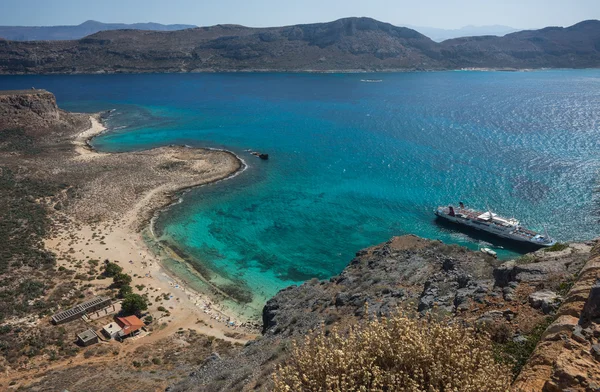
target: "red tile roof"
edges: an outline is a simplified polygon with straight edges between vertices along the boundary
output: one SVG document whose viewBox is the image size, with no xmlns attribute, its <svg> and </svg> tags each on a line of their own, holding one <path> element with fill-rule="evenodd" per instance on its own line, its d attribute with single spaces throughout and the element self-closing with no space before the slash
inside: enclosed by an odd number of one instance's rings
<svg viewBox="0 0 600 392">
<path fill-rule="evenodd" d="M 136 316 L 132 315 L 133 316 L 121 317 L 117 317 L 117 322 L 122 328 L 122 334 L 127 335 L 140 329 L 146 324 Z"/>
</svg>

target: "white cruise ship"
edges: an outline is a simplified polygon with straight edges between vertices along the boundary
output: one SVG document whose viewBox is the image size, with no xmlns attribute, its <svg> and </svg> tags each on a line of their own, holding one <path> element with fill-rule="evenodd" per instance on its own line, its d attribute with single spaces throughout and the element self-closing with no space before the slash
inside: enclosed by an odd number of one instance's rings
<svg viewBox="0 0 600 392">
<path fill-rule="evenodd" d="M 519 221 L 513 218 L 504 218 L 499 216 L 491 211 L 483 212 L 465 208 L 464 204 L 461 202 L 458 207 L 448 206 L 440 206 L 433 212 L 439 217 L 455 223 L 492 234 L 497 236 L 503 238 L 541 247 L 548 247 L 556 244 L 556 241 L 546 234 L 541 234 L 525 228 L 520 225 Z"/>
</svg>

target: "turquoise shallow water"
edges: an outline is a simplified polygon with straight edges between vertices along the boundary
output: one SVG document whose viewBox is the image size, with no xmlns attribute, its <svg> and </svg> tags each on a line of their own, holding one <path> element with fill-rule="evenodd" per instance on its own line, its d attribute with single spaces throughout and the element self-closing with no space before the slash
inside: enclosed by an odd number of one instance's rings
<svg viewBox="0 0 600 392">
<path fill-rule="evenodd" d="M 174 143 L 231 149 L 248 162 L 248 170 L 233 179 L 194 190 L 158 218 L 156 228 L 161 237 L 212 270 L 212 281 L 219 286 L 234 286 L 252 297 L 251 307 L 257 309 L 280 288 L 315 277 L 325 279 L 341 271 L 357 250 L 409 232 L 476 249 L 486 242 L 436 224 L 432 211 L 436 205 L 462 200 L 477 208 L 489 206 L 500 214 L 514 216 L 536 230 L 544 227 L 560 241 L 591 239 L 598 234 L 598 198 L 593 194 L 598 185 L 600 162 L 600 71 L 592 70 L 515 73 L 485 72 L 410 73 L 373 75 L 227 74 L 53 76 L 0 77 L 0 88 L 44 87 L 54 92 L 63 108 L 79 111 L 118 109 L 107 121 L 112 131 L 93 141 L 99 150 L 126 151 Z M 248 154 L 246 148 L 270 153 L 270 161 L 261 161 Z M 518 255 L 518 249 L 497 249 L 502 258 Z M 383 79 L 381 83 L 361 83 L 366 78 Z"/>
</svg>

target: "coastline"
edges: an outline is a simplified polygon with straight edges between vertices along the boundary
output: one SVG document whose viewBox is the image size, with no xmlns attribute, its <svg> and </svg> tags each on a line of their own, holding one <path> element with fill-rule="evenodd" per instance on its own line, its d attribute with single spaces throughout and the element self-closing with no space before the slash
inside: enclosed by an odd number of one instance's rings
<svg viewBox="0 0 600 392">
<path fill-rule="evenodd" d="M 147 213 L 138 221 L 136 230 L 141 236 L 141 240 L 151 254 L 161 260 L 162 273 L 166 274 L 181 287 L 185 279 L 167 266 L 167 260 L 178 264 L 196 278 L 206 285 L 211 294 L 191 288 L 192 282 L 187 283 L 188 289 L 197 296 L 210 296 L 210 301 L 216 302 L 218 306 L 211 308 L 222 317 L 240 321 L 236 325 L 242 324 L 246 325 L 255 323 L 254 327 L 245 327 L 250 330 L 260 330 L 259 320 L 260 314 L 245 315 L 238 311 L 229 310 L 236 307 L 225 307 L 221 301 L 228 300 L 235 304 L 237 300 L 212 283 L 194 264 L 186 253 L 182 250 L 157 237 L 154 225 L 160 214 L 168 210 L 171 206 L 181 203 L 185 194 L 193 189 L 213 184 L 233 178 L 245 171 L 249 167 L 244 159 L 232 152 L 224 149 L 210 148 L 202 148 L 206 150 L 223 152 L 234 156 L 240 163 L 239 168 L 224 177 L 205 182 L 198 183 L 164 191 L 164 200 L 168 199 L 164 205 L 148 205 Z M 89 129 L 77 135 L 75 142 L 79 149 L 79 153 L 84 156 L 93 156 L 105 154 L 96 150 L 91 144 L 92 139 L 107 131 L 106 127 L 102 124 L 100 114 L 89 117 L 92 125 Z"/>
<path fill-rule="evenodd" d="M 16 73 L 12 72 L 8 73 L 0 72 L 0 76 L 24 76 L 47 75 L 117 75 L 121 74 L 134 75 L 138 74 L 142 75 L 151 74 L 216 74 L 220 73 L 243 74 L 257 73 L 262 74 L 266 73 L 289 74 L 356 74 L 417 73 L 422 72 L 426 73 L 447 72 L 534 72 L 576 70 L 595 70 L 600 69 L 600 67 L 588 67 L 572 68 L 552 67 L 530 68 L 510 68 L 506 67 L 502 68 L 484 67 L 463 67 L 461 68 L 419 69 L 410 69 L 406 68 L 394 69 L 326 69 L 322 70 L 316 69 L 262 69 L 258 68 L 254 69 L 196 69 L 185 71 L 175 70 L 160 72 L 153 70 L 140 70 L 138 69 L 130 71 L 125 70 L 113 71 L 101 70 L 85 72 L 71 72 L 67 73 L 59 72 L 28 72 Z"/>
<path fill-rule="evenodd" d="M 93 257 L 98 260 L 109 260 L 118 262 L 126 273 L 134 277 L 131 286 L 141 288 L 141 293 L 147 293 L 151 303 L 155 294 L 164 295 L 169 298 L 161 307 L 169 309 L 161 314 L 156 303 L 149 307 L 150 314 L 164 326 L 143 341 L 156 341 L 182 328 L 196 330 L 201 333 L 226 340 L 243 343 L 256 336 L 259 327 L 230 309 L 225 310 L 211 294 L 194 290 L 170 269 L 165 266 L 164 254 L 157 254 L 150 244 L 160 242 L 154 235 L 153 222 L 159 214 L 181 199 L 181 194 L 194 188 L 230 178 L 242 172 L 247 166 L 244 161 L 235 154 L 226 150 L 214 151 L 181 147 L 163 147 L 135 153 L 111 153 L 99 152 L 91 146 L 90 141 L 107 129 L 101 122 L 99 114 L 90 116 L 90 127 L 76 135 L 72 140 L 76 155 L 73 160 L 90 164 L 101 164 L 103 159 L 135 156 L 144 159 L 146 155 L 171 158 L 186 159 L 206 171 L 207 161 L 194 162 L 198 154 L 212 158 L 217 155 L 218 170 L 209 176 L 205 175 L 168 181 L 139 194 L 137 199 L 129 199 L 125 210 L 117 218 L 109 216 L 102 220 L 81 221 L 76 214 L 59 212 L 60 217 L 69 221 L 67 225 L 62 224 L 62 230 L 55 230 L 45 241 L 46 247 L 58 254 L 58 267 L 72 268 L 72 258 L 83 260 Z M 88 294 L 94 294 L 107 284 L 101 280 L 93 280 Z"/>
</svg>

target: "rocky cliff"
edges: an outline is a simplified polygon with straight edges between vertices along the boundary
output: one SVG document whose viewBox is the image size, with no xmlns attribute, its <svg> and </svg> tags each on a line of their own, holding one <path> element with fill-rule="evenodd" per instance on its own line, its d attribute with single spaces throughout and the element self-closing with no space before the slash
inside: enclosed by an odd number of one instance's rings
<svg viewBox="0 0 600 392">
<path fill-rule="evenodd" d="M 388 315 L 393 312 L 402 311 L 416 316 L 429 312 L 439 316 L 456 318 L 488 331 L 498 346 L 499 356 L 512 365 L 517 374 L 539 338 L 539 334 L 553 317 L 561 303 L 565 288 L 573 281 L 589 257 L 590 245 L 573 245 L 556 252 L 538 252 L 514 261 L 503 263 L 479 252 L 473 252 L 461 247 L 411 236 L 395 237 L 383 244 L 359 252 L 342 273 L 326 281 L 312 280 L 300 286 L 284 289 L 266 304 L 263 313 L 264 328 L 262 337 L 250 343 L 232 358 L 211 357 L 185 382 L 173 387 L 171 391 L 189 391 L 270 390 L 270 375 L 278 363 L 285 359 L 292 340 L 298 339 L 315 329 L 345 328 L 360 322 L 367 317 Z"/>
<path fill-rule="evenodd" d="M 460 38 L 444 41 L 442 45 L 443 56 L 456 66 L 479 67 L 538 68 L 542 67 L 557 68 L 594 68 L 600 66 L 600 21 L 594 20 L 588 20 L 566 28 L 558 27 L 550 27 L 538 30 L 516 32 L 502 37 L 490 36 Z"/>
<path fill-rule="evenodd" d="M 527 392 L 540 391 L 548 392 L 569 391 L 579 391 L 583 392 L 600 391 L 600 247 L 596 246 L 592 253 L 592 257 L 578 275 L 576 282 L 569 291 L 562 305 L 556 315 L 556 319 L 545 331 L 540 342 L 528 363 L 520 374 L 515 383 L 515 390 Z"/>
<path fill-rule="evenodd" d="M 251 28 L 235 25 L 224 25 L 166 32 L 125 30 L 103 31 L 76 41 L 30 42 L 0 41 L 0 74 L 42 73 L 196 72 L 269 70 L 276 71 L 307 71 L 348 70 L 363 71 L 394 70 L 434 70 L 470 67 L 512 68 L 570 67 L 597 67 L 600 63 L 600 53 L 597 43 L 600 38 L 600 21 L 587 21 L 568 28 L 553 28 L 515 33 L 502 37 L 469 37 L 437 43 L 416 31 L 367 18 L 347 18 L 332 22 L 269 28 Z"/>
<path fill-rule="evenodd" d="M 13 130 L 17 129 L 26 131 L 28 133 L 48 133 L 48 130 L 63 126 L 71 125 L 75 122 L 81 121 L 79 117 L 59 109 L 54 95 L 46 90 L 32 89 L 30 90 L 6 91 L 0 91 L 0 132 L 8 130 Z"/>
<path fill-rule="evenodd" d="M 54 95 L 44 90 L 33 90 L 6 91 L 0 92 L 0 129 L 27 126 L 31 127 L 42 126 L 51 126 L 58 122 L 60 118 L 60 113 Z"/>
</svg>

